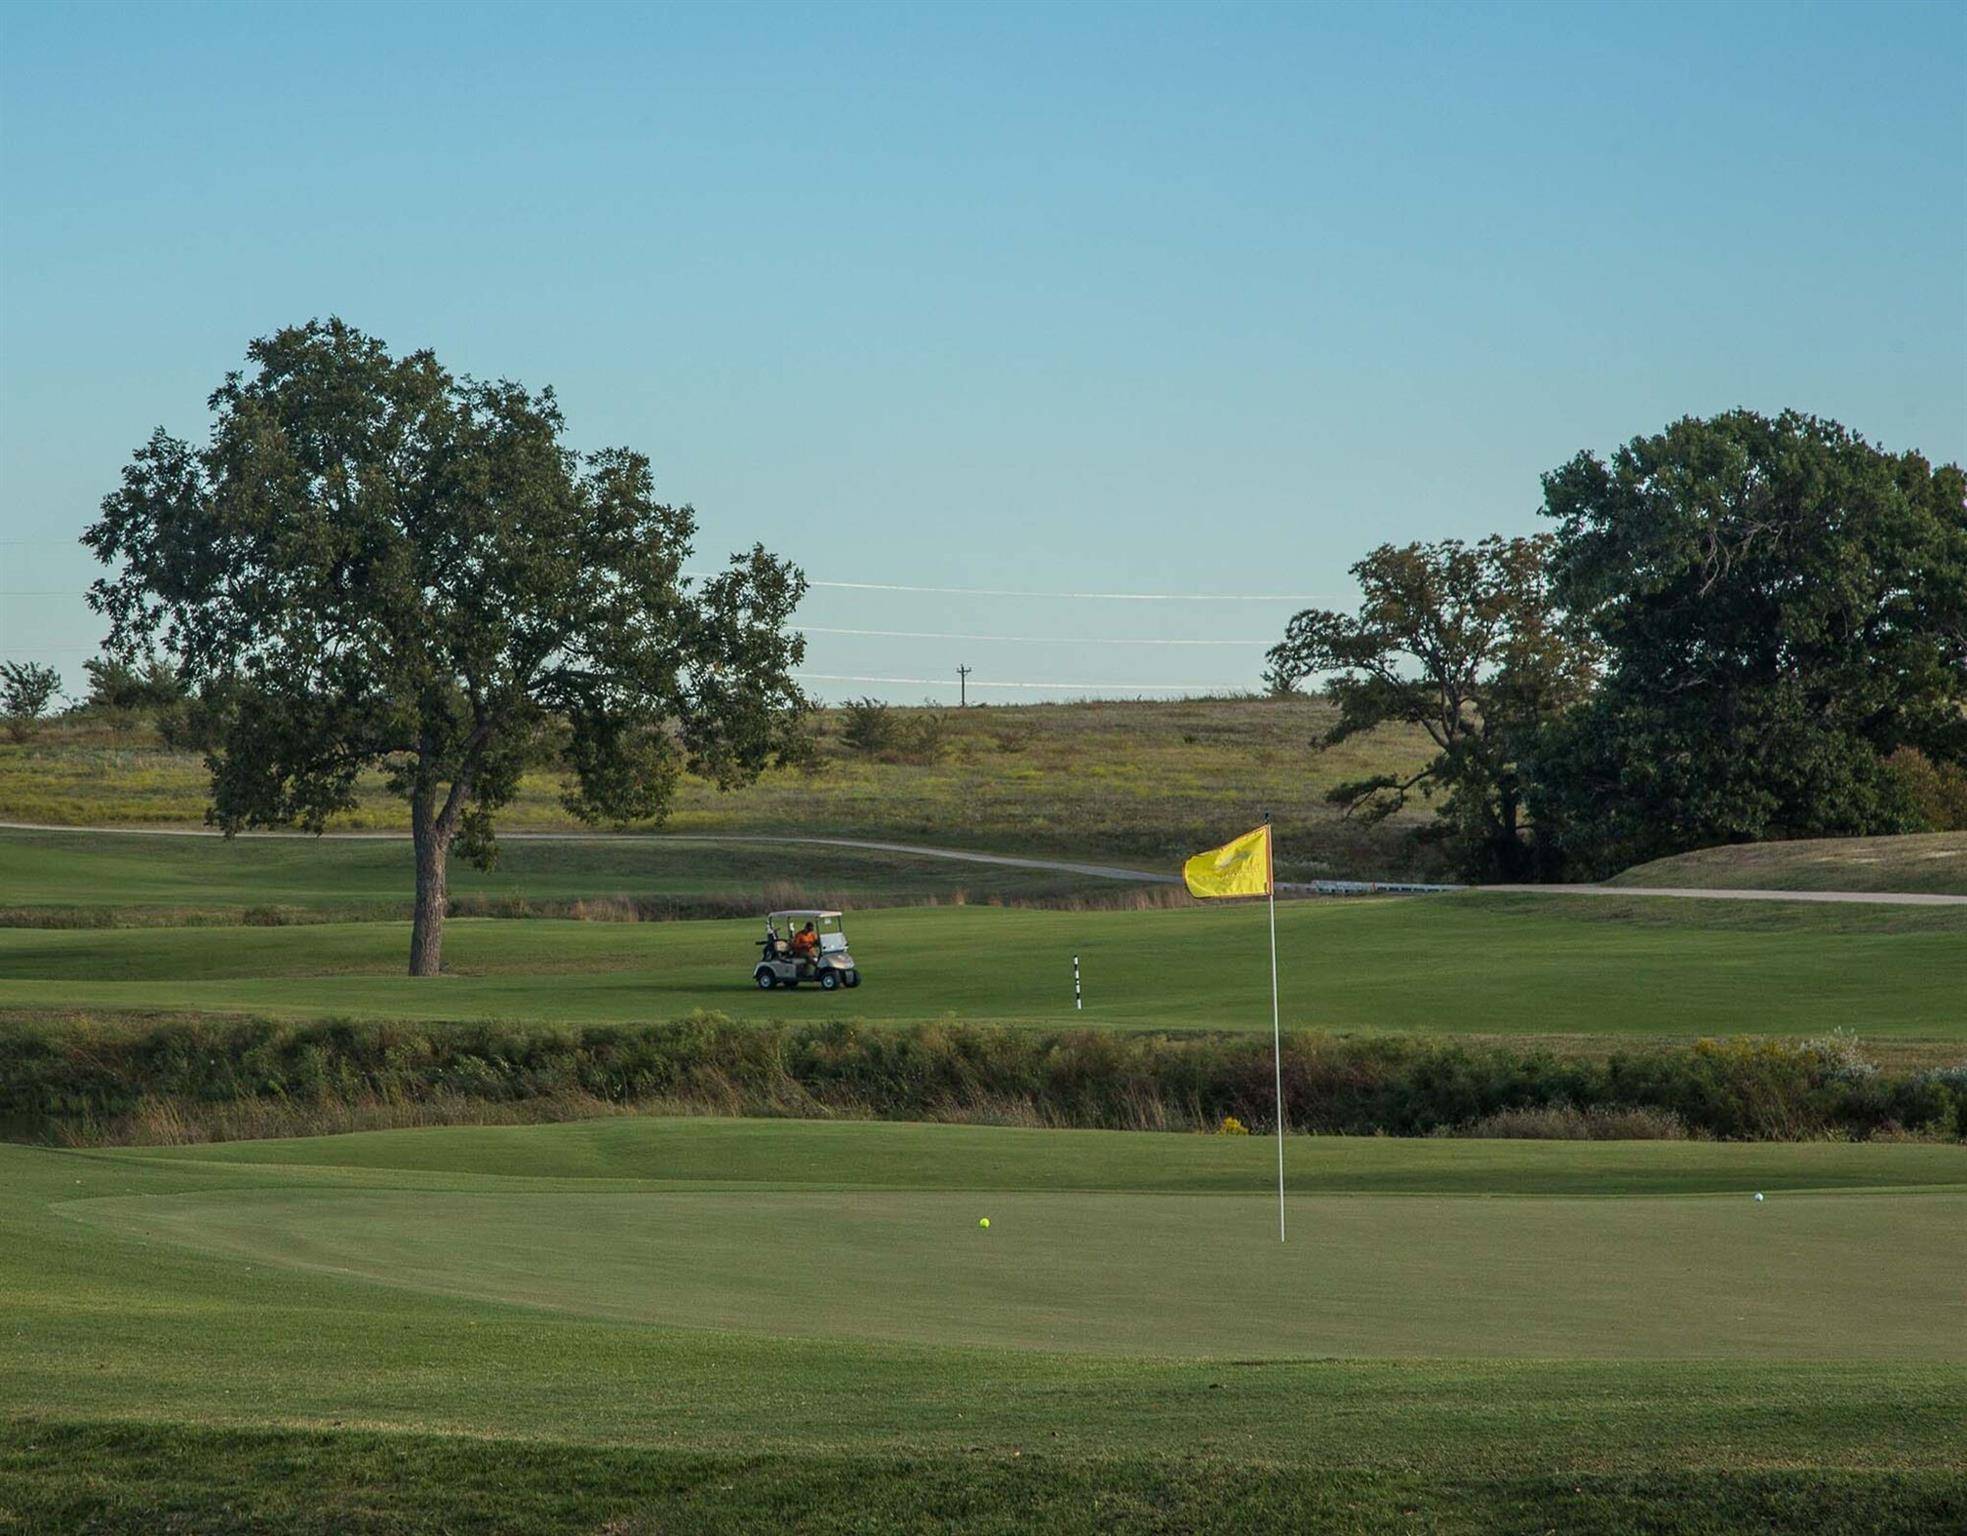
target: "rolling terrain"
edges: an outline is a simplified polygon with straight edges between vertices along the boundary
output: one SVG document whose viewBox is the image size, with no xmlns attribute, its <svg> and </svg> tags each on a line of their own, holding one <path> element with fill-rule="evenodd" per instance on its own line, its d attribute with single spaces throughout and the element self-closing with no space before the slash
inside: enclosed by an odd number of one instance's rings
<svg viewBox="0 0 1967 1536">
<path fill-rule="evenodd" d="M 818 713 L 816 771 L 781 770 L 730 794 L 686 776 L 665 829 L 677 833 L 826 835 L 1165 866 L 1273 814 L 1279 830 L 1279 873 L 1284 878 L 1411 875 L 1434 867 L 1407 836 L 1425 811 L 1374 829 L 1343 820 L 1323 797 L 1339 781 L 1418 766 L 1431 750 L 1417 733 L 1382 731 L 1318 753 L 1311 743 L 1334 719 L 1324 700 L 1297 697 L 1164 701 L 1111 701 L 894 713 L 943 720 L 941 747 L 916 761 L 854 751 L 843 741 L 838 710 Z M 193 826 L 202 823 L 210 781 L 200 753 L 167 749 L 141 719 L 115 724 L 79 718 L 48 723 L 27 743 L 0 742 L 0 821 L 86 826 Z M 586 830 L 564 810 L 555 774 L 535 771 L 498 821 L 507 830 Z M 407 814 L 374 773 L 362 781 L 363 805 L 333 824 L 345 830 L 404 831 Z"/>
<path fill-rule="evenodd" d="M 1967 833 L 1942 832 L 1888 837 L 1807 839 L 1702 849 L 1637 866 L 1614 878 L 1613 885 L 1810 891 L 1897 892 L 1967 895 Z"/>
<path fill-rule="evenodd" d="M 1431 1037 L 1509 1041 L 1523 1083 L 1620 1050 L 1682 1049 L 1679 1080 L 1753 1094 L 1797 1061 L 1747 1039 L 1708 1059 L 1694 1037 L 1857 1035 L 1926 1072 L 1962 1059 L 1967 909 L 1512 893 L 1284 901 L 1278 908 L 1286 1025 L 1328 1094 L 1392 1044 L 1421 1050 L 1386 1091 L 1432 1091 L 1448 1137 L 1288 1137 L 1289 1243 L 1276 1243 L 1269 1138 L 874 1121 L 884 1074 L 917 1075 L 925 1115 L 1044 1116 L 1018 1100 L 937 1101 L 936 1073 L 1017 1075 L 1000 1042 L 1029 1040 L 1063 1114 L 1078 1072 L 1124 1100 L 1120 1047 L 1148 1047 L 1180 1124 L 1184 1073 L 1235 1073 L 1234 1050 L 1268 1051 L 1267 935 L 1261 904 L 1195 905 L 1090 875 L 807 844 L 606 837 L 509 843 L 497 872 L 454 874 L 454 915 L 442 978 L 406 978 L 408 850 L 398 839 L 144 837 L 80 832 L 0 832 L 0 1020 L 22 1065 L 7 1092 L 67 1084 L 103 1110 L 34 1123 L 75 1141 L 184 1141 L 368 1122 L 605 1114 L 607 1118 L 141 1147 L 0 1146 L 0 1530 L 432 1533 L 930 1529 L 1128 1533 L 1250 1528 L 1462 1532 L 1930 1531 L 1967 1517 L 1957 1426 L 1967 1341 L 1967 1168 L 1955 1121 L 1910 1115 L 1875 1141 L 1471 1140 L 1452 1074 L 1495 1066 L 1427 1054 Z M 761 906 L 842 904 L 866 986 L 759 993 L 748 980 Z M 660 1118 L 624 1108 L 718 1103 L 759 1039 L 869 1074 L 867 1097 L 763 1106 L 836 1119 Z M 678 1064 L 670 1100 L 569 1094 L 573 1057 L 643 1047 Z M 359 1074 L 463 1037 L 423 1098 Z M 1660 1112 L 1619 1134 L 1681 1134 Z M 1072 956 L 1080 957 L 1087 1008 L 1071 1007 Z M 191 1103 L 197 1080 L 235 1098 Z"/>
</svg>

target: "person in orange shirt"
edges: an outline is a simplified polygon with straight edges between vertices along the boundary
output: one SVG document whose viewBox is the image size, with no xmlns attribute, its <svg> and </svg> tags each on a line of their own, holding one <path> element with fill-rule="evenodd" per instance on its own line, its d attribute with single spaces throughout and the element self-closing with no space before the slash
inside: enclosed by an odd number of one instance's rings
<svg viewBox="0 0 1967 1536">
<path fill-rule="evenodd" d="M 792 938 L 791 945 L 793 956 L 797 959 L 811 960 L 816 956 L 818 948 L 818 936 L 813 923 L 809 920 Z"/>
</svg>

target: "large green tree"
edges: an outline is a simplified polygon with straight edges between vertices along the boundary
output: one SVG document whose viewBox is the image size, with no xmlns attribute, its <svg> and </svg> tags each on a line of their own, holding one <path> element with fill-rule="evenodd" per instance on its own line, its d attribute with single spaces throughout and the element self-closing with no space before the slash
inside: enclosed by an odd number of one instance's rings
<svg viewBox="0 0 1967 1536">
<path fill-rule="evenodd" d="M 1545 510 L 1559 528 L 1553 571 L 1557 598 L 1590 626 L 1607 651 L 1607 679 L 1596 697 L 1549 734 L 1536 760 L 1534 807 L 1585 874 L 1692 847 L 1752 839 L 1913 830 L 1921 821 L 1903 774 L 1885 761 L 1896 749 L 1913 746 L 1937 764 L 1967 761 L 1967 480 L 1958 466 L 1935 467 L 1917 453 L 1887 453 L 1835 423 L 1791 412 L 1774 418 L 1738 410 L 1634 439 L 1605 461 L 1585 452 L 1544 478 Z"/>
<path fill-rule="evenodd" d="M 1547 566 L 1553 540 L 1541 537 L 1380 546 L 1351 569 L 1362 594 L 1356 613 L 1307 609 L 1290 620 L 1284 640 L 1268 653 L 1267 681 L 1275 689 L 1289 689 L 1308 678 L 1321 676 L 1340 713 L 1320 744 L 1326 747 L 1388 723 L 1421 728 L 1432 742 L 1436 753 L 1412 775 L 1376 775 L 1334 786 L 1328 797 L 1349 815 L 1377 821 L 1404 809 L 1416 795 L 1441 798 L 1432 834 L 1448 844 L 1462 870 L 1479 878 L 1527 879 L 1543 869 L 1543 852 L 1525 815 L 1524 756 L 1544 724 L 1585 697 L 1594 678 L 1595 648 L 1551 599 Z"/>
<path fill-rule="evenodd" d="M 590 822 L 660 817 L 684 768 L 733 786 L 796 746 L 804 702 L 792 678 L 804 642 L 786 627 L 805 585 L 798 571 L 756 547 L 700 583 L 683 576 L 696 526 L 692 510 L 657 500 L 647 459 L 625 448 L 574 452 L 552 393 L 453 376 L 426 350 L 394 358 L 381 342 L 332 319 L 282 330 L 248 347 L 249 369 L 229 375 L 208 401 L 216 419 L 203 447 L 157 432 L 129 463 L 85 541 L 113 571 L 94 585 L 91 602 L 112 621 L 106 650 L 126 661 L 161 647 L 181 680 L 227 702 L 212 753 L 212 820 L 225 831 L 294 824 L 313 831 L 356 802 L 359 775 L 378 765 L 407 807 L 417 866 L 410 972 L 438 972 L 450 853 L 487 865 L 495 858 L 494 814 L 514 793 L 523 763 L 547 746 L 566 764 L 568 807 Z"/>
</svg>

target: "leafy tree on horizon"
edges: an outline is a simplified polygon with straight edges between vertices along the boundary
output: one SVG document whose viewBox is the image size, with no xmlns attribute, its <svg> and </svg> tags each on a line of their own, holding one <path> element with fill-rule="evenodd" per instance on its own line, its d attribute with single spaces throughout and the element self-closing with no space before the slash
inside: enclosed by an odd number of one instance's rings
<svg viewBox="0 0 1967 1536">
<path fill-rule="evenodd" d="M 83 663 L 89 686 L 81 707 L 105 720 L 115 731 L 133 730 L 141 716 L 151 716 L 168 742 L 170 726 L 190 699 L 190 691 L 169 662 L 155 657 L 127 658 L 100 655 Z"/>
<path fill-rule="evenodd" d="M 161 647 L 181 684 L 224 704 L 213 731 L 211 820 L 226 832 L 293 824 L 315 832 L 356 802 L 358 775 L 378 765 L 407 806 L 417 865 L 410 973 L 439 971 L 450 853 L 487 868 L 495 858 L 494 814 L 511 799 L 526 761 L 550 747 L 571 776 L 564 803 L 588 823 L 660 818 L 685 768 L 731 788 L 800 747 L 805 702 L 790 674 L 803 656 L 803 638 L 785 629 L 806 585 L 798 570 L 755 547 L 697 585 L 682 576 L 696 530 L 693 510 L 657 501 L 647 458 L 626 448 L 574 452 L 552 391 L 452 376 L 427 349 L 393 358 L 382 343 L 335 319 L 283 329 L 248 346 L 249 371 L 232 372 L 208 400 L 216 421 L 203 448 L 158 431 L 130 462 L 84 541 L 114 572 L 93 584 L 90 603 L 112 623 L 105 651 L 125 666 Z"/>
<path fill-rule="evenodd" d="M 84 662 L 84 669 L 90 684 L 84 704 L 105 711 L 135 712 L 163 710 L 184 699 L 187 689 L 170 663 L 151 656 L 139 661 L 99 655 Z"/>
<path fill-rule="evenodd" d="M 1477 877 L 1521 881 L 1541 872 L 1548 860 L 1526 817 L 1525 755 L 1546 723 L 1587 696 L 1595 677 L 1596 649 L 1554 603 L 1549 584 L 1550 535 L 1381 546 L 1351 568 L 1363 595 L 1356 614 L 1307 609 L 1290 620 L 1284 640 L 1268 652 L 1265 679 L 1273 691 L 1289 691 L 1306 678 L 1323 675 L 1340 717 L 1318 744 L 1325 748 L 1388 723 L 1420 727 L 1437 748 L 1434 757 L 1411 776 L 1383 774 L 1335 785 L 1326 797 L 1349 815 L 1376 822 L 1407 808 L 1414 796 L 1443 796 L 1430 836 L 1449 843 L 1462 870 Z"/>
<path fill-rule="evenodd" d="M 60 695 L 61 677 L 55 669 L 37 662 L 0 662 L 0 719 L 4 719 L 10 736 L 17 742 L 25 742 L 33 726 Z"/>
<path fill-rule="evenodd" d="M 1967 484 L 1959 466 L 1934 467 L 1918 453 L 1887 453 L 1836 423 L 1790 411 L 1772 419 L 1741 409 L 1633 439 L 1606 461 L 1584 452 L 1544 478 L 1545 512 L 1560 526 L 1552 570 L 1557 598 L 1589 626 L 1607 651 L 1606 681 L 1591 702 L 1555 725 L 1536 755 L 1534 809 L 1582 872 L 1597 874 L 1694 847 L 1760 839 L 1912 831 L 1924 825 L 1907 773 L 1887 759 L 1910 747 L 1941 768 L 1967 763 Z"/>
</svg>

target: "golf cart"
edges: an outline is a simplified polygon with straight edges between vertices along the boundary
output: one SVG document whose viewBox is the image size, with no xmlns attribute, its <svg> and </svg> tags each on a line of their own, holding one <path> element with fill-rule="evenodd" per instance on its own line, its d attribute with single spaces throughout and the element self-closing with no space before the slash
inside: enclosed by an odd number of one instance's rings
<svg viewBox="0 0 1967 1536">
<path fill-rule="evenodd" d="M 840 911 L 792 910 L 768 913 L 754 980 L 760 990 L 796 986 L 802 981 L 815 981 L 823 990 L 859 986 L 860 975 L 848 948 Z"/>
</svg>

